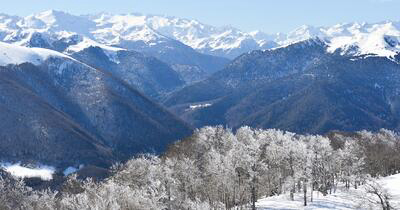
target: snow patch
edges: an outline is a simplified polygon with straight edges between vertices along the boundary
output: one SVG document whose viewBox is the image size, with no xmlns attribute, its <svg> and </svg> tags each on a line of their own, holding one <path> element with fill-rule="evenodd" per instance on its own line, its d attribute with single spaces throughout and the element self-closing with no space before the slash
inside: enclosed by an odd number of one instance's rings
<svg viewBox="0 0 400 210">
<path fill-rule="evenodd" d="M 122 48 L 108 46 L 103 44 L 101 44 L 88 38 L 84 38 L 82 41 L 75 45 L 73 45 L 69 46 L 66 50 L 66 52 L 70 53 L 79 52 L 87 48 L 92 47 L 99 47 L 106 51 L 115 52 L 123 50 L 126 50 Z"/>
<path fill-rule="evenodd" d="M 64 176 L 67 176 L 74 173 L 78 171 L 78 169 L 74 167 L 71 166 L 67 168 L 63 171 Z"/>
<path fill-rule="evenodd" d="M 202 109 L 203 108 L 209 107 L 213 104 L 205 103 L 207 104 L 203 104 L 191 105 L 189 107 L 190 110 Z"/>
<path fill-rule="evenodd" d="M 118 59 L 117 52 L 120 51 L 125 51 L 126 49 L 115 47 L 110 46 L 103 44 L 101 44 L 95 41 L 88 38 L 83 38 L 83 40 L 75 45 L 72 45 L 68 47 L 65 51 L 67 54 L 72 54 L 78 52 L 79 52 L 90 47 L 100 47 L 110 60 L 118 64 L 120 62 Z"/>
<path fill-rule="evenodd" d="M 41 64 L 44 61 L 51 57 L 54 57 L 69 58 L 69 57 L 61 53 L 54 51 L 46 49 L 40 48 L 29 48 L 6 43 L 2 42 L 0 42 L 0 66 L 5 66 L 9 64 L 19 64 L 27 62 L 37 65 Z"/>
<path fill-rule="evenodd" d="M 0 165 L 1 169 L 2 168 L 13 176 L 20 178 L 31 178 L 35 177 L 40 178 L 43 180 L 48 181 L 52 179 L 55 171 L 55 168 L 50 166 L 43 165 L 36 168 L 31 168 L 25 167 L 20 165 L 20 163 L 15 164 L 11 164 L 8 163 Z"/>
</svg>

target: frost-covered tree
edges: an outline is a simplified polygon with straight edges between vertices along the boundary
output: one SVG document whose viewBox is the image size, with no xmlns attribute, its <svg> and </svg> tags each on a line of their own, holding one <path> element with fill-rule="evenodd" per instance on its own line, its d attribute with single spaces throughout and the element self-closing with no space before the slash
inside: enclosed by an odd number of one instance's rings
<svg viewBox="0 0 400 210">
<path fill-rule="evenodd" d="M 335 187 L 339 182 L 356 187 L 365 182 L 365 177 L 395 173 L 399 167 L 397 162 L 400 151 L 399 134 L 385 130 L 374 133 L 364 131 L 349 135 L 344 133 L 327 137 L 315 135 L 303 135 L 272 129 L 265 130 L 243 127 L 235 131 L 220 126 L 212 127 L 208 126 L 195 131 L 191 137 L 171 145 L 163 156 L 141 155 L 113 167 L 111 176 L 101 181 L 79 180 L 76 175 L 70 175 L 59 192 L 49 190 L 35 191 L 25 185 L 21 180 L 7 179 L 0 179 L 0 209 L 157 209 L 176 210 L 197 209 L 241 209 L 248 208 L 255 209 L 255 203 L 260 197 L 288 193 L 293 200 L 295 193 L 303 193 L 304 205 L 312 200 L 314 189 L 325 194 L 335 192 Z"/>
<path fill-rule="evenodd" d="M 326 196 L 332 187 L 334 175 L 334 165 L 337 163 L 333 162 L 334 160 L 334 153 L 332 148 L 330 145 L 330 141 L 326 137 L 318 136 L 312 136 L 308 139 L 309 141 L 307 143 L 312 157 L 311 158 L 312 169 L 311 175 L 312 185 L 312 189 L 311 194 L 315 188 Z"/>
<path fill-rule="evenodd" d="M 362 151 L 358 143 L 354 141 L 346 141 L 344 145 L 344 148 L 338 151 L 339 161 L 340 168 L 342 173 L 341 176 L 342 179 L 345 183 L 346 188 L 349 188 L 352 182 L 355 188 L 359 185 L 363 178 L 364 157 L 363 156 Z"/>
</svg>

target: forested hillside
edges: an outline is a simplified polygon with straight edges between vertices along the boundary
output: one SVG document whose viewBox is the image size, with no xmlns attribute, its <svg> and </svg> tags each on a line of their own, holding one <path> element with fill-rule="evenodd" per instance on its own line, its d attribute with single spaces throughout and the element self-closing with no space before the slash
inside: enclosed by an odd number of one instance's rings
<svg viewBox="0 0 400 210">
<path fill-rule="evenodd" d="M 251 208 L 259 198 L 289 193 L 291 199 L 295 193 L 303 192 L 308 203 L 312 196 L 311 190 L 318 191 L 324 195 L 335 193 L 337 186 L 343 186 L 348 189 L 372 184 L 371 177 L 387 176 L 397 173 L 400 168 L 400 135 L 388 130 L 382 130 L 376 133 L 365 131 L 353 133 L 331 133 L 327 136 L 303 135 L 277 130 L 262 130 L 243 127 L 234 132 L 219 126 L 220 127 L 205 127 L 198 130 L 189 138 L 170 146 L 169 150 L 162 156 L 143 154 L 123 164 L 118 164 L 113 167 L 113 175 L 103 181 L 97 182 L 89 179 L 84 181 L 77 179 L 75 175 L 71 175 L 59 191 L 32 191 L 19 181 L 3 175 L 0 184 L 4 193 L 0 194 L 0 209 L 52 209 L 232 209 L 236 207 Z M 390 205 L 390 195 L 385 204 Z"/>
</svg>

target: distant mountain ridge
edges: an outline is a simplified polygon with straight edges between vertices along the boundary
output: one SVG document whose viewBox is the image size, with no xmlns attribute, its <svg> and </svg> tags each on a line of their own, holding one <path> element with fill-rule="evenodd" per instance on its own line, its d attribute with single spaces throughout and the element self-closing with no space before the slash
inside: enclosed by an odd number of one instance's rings
<svg viewBox="0 0 400 210">
<path fill-rule="evenodd" d="M 238 57 L 223 69 L 205 80 L 186 87 L 168 97 L 163 103 L 181 117 L 197 127 L 222 124 L 235 129 L 244 125 L 263 128 L 277 128 L 302 133 L 314 133 L 323 134 L 332 130 L 355 131 L 364 129 L 373 130 L 384 128 L 396 130 L 400 129 L 399 101 L 400 79 L 400 53 L 393 56 L 350 55 L 338 50 L 330 53 L 328 44 L 319 38 L 314 38 L 272 50 L 254 51 Z"/>
<path fill-rule="evenodd" d="M 0 15 L 0 41 L 28 47 L 34 47 L 52 49 L 63 53 L 69 55 L 82 51 L 87 48 L 92 47 L 99 47 L 103 49 L 110 60 L 115 61 L 115 54 L 119 51 L 128 50 L 140 52 L 148 56 L 152 56 L 170 65 L 188 83 L 203 79 L 208 75 L 222 68 L 229 60 L 225 58 L 208 55 L 200 53 L 188 46 L 176 40 L 163 35 L 132 17 L 121 18 L 120 16 L 114 16 L 106 19 L 104 13 L 101 17 L 93 16 L 76 16 L 60 11 L 49 10 L 44 12 L 22 18 L 20 17 L 5 15 Z"/>
<path fill-rule="evenodd" d="M 217 27 L 201 23 L 199 21 L 167 16 L 134 14 L 115 15 L 107 13 L 77 16 L 58 11 L 51 10 L 25 17 L 8 16 L 4 14 L 0 16 L 0 40 L 21 45 L 40 44 L 44 46 L 55 40 L 70 40 L 70 42 L 85 43 L 93 42 L 97 45 L 114 46 L 125 48 L 164 50 L 166 46 L 180 48 L 173 42 L 177 41 L 198 51 L 198 52 L 232 59 L 244 53 L 254 50 L 262 50 L 285 46 L 297 42 L 318 37 L 328 43 L 332 52 L 338 49 L 346 53 L 361 54 L 374 54 L 386 56 L 394 55 L 390 52 L 398 52 L 400 48 L 400 21 L 386 21 L 372 24 L 364 23 L 349 23 L 339 24 L 329 27 L 314 27 L 305 25 L 298 28 L 289 33 L 267 34 L 260 31 L 244 32 L 233 27 Z M 44 36 L 42 41 L 31 41 L 39 33 Z"/>
</svg>

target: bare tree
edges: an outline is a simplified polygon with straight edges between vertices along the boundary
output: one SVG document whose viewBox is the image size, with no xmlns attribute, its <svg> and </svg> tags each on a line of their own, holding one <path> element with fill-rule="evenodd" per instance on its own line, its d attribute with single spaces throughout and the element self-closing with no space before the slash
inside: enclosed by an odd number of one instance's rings
<svg viewBox="0 0 400 210">
<path fill-rule="evenodd" d="M 377 204 L 375 203 L 379 203 L 382 208 L 382 210 L 389 210 L 393 209 L 390 204 L 390 201 L 391 197 L 387 190 L 383 188 L 380 184 L 372 180 L 371 180 L 365 184 L 365 189 L 367 193 L 375 196 L 379 199 L 378 200 L 377 202 L 376 199 L 369 199 L 367 198 L 369 202 Z"/>
</svg>

